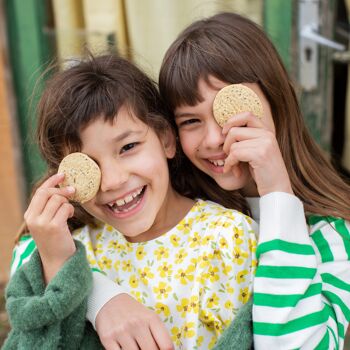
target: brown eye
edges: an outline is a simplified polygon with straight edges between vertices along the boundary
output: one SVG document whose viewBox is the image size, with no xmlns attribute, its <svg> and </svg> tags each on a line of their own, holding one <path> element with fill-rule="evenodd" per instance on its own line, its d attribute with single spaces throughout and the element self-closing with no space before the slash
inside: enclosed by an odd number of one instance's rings
<svg viewBox="0 0 350 350">
<path fill-rule="evenodd" d="M 199 119 L 197 119 L 191 118 L 193 119 L 189 119 L 179 123 L 179 127 L 193 124 L 199 122 Z"/>
<path fill-rule="evenodd" d="M 137 142 L 135 142 L 127 144 L 121 148 L 121 153 L 123 153 L 135 148 L 138 144 Z"/>
</svg>

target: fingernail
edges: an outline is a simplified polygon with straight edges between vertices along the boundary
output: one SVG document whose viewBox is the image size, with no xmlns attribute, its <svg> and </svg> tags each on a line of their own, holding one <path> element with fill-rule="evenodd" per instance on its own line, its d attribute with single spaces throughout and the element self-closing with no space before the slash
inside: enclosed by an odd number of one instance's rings
<svg viewBox="0 0 350 350">
<path fill-rule="evenodd" d="M 64 175 L 64 173 L 57 173 L 57 175 L 56 173 L 57 177 L 63 177 Z"/>
<path fill-rule="evenodd" d="M 75 192 L 75 188 L 71 186 L 67 186 L 66 188 L 68 193 L 74 193 Z"/>
</svg>

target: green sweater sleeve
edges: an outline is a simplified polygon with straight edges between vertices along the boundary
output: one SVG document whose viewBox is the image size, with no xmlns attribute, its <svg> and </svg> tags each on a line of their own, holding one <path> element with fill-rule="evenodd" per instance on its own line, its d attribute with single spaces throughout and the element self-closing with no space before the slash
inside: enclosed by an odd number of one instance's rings
<svg viewBox="0 0 350 350">
<path fill-rule="evenodd" d="M 220 337 L 213 350 L 236 350 L 234 349 L 246 350 L 253 349 L 253 341 L 252 318 L 252 308 L 253 302 L 251 298 L 240 310 L 235 318 L 229 326 Z"/>
<path fill-rule="evenodd" d="M 88 349 L 89 340 L 92 339 L 93 349 L 101 348 L 97 335 L 87 323 L 85 319 L 87 307 L 87 297 L 90 291 L 92 283 L 92 274 L 85 256 L 85 250 L 82 244 L 76 241 L 77 250 L 45 288 L 40 257 L 37 249 L 33 254 L 29 262 L 25 264 L 13 275 L 6 289 L 6 306 L 12 328 L 7 340 L 4 345 L 3 350 L 12 349 L 55 349 L 59 347 L 66 349 L 79 349 L 85 342 Z"/>
</svg>

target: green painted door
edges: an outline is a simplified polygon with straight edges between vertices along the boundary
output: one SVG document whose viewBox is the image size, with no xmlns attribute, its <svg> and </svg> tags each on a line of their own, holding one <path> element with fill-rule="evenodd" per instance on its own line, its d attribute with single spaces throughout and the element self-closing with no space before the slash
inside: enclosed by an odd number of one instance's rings
<svg viewBox="0 0 350 350">
<path fill-rule="evenodd" d="M 42 84 L 37 82 L 49 60 L 52 46 L 47 33 L 47 1 L 37 0 L 7 0 L 5 3 L 5 10 L 7 22 L 9 53 L 16 98 L 17 113 L 19 121 L 20 133 L 25 176 L 27 185 L 27 194 L 29 193 L 32 185 L 45 171 L 45 166 L 39 155 L 36 144 L 34 133 L 36 125 L 35 119 L 35 109 L 37 100 L 36 96 L 40 95 Z"/>
</svg>

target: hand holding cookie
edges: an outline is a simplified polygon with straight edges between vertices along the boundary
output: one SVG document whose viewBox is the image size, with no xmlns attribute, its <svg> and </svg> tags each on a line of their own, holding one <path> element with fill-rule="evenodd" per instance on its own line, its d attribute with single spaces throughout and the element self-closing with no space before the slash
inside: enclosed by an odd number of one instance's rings
<svg viewBox="0 0 350 350">
<path fill-rule="evenodd" d="M 224 167 L 224 173 L 232 172 L 235 177 L 239 178 L 244 171 L 244 163 L 249 164 L 249 170 L 253 177 L 257 186 L 257 190 L 260 196 L 273 192 L 282 192 L 293 193 L 291 186 L 289 177 L 274 132 L 267 127 L 266 119 L 263 119 L 264 113 L 262 102 L 254 91 L 246 86 L 241 84 L 233 84 L 226 87 L 219 91 L 213 103 L 213 114 L 219 125 L 223 127 L 222 132 L 225 136 L 225 140 L 223 149 L 227 156 Z M 250 195 L 258 195 L 254 193 Z"/>
<path fill-rule="evenodd" d="M 74 187 L 66 187 L 60 188 L 56 187 L 64 180 L 64 175 L 60 174 L 56 174 L 47 179 L 35 192 L 32 198 L 27 210 L 24 215 L 24 219 L 27 227 L 36 244 L 41 258 L 45 280 L 48 283 L 62 266 L 67 259 L 73 255 L 76 249 L 67 221 L 74 213 L 74 207 L 69 202 L 68 197 L 74 193 Z"/>
</svg>

